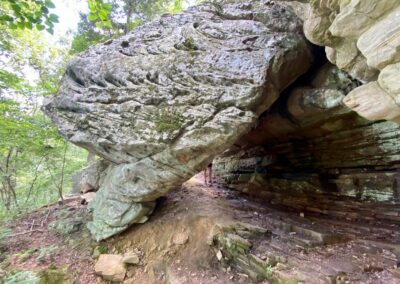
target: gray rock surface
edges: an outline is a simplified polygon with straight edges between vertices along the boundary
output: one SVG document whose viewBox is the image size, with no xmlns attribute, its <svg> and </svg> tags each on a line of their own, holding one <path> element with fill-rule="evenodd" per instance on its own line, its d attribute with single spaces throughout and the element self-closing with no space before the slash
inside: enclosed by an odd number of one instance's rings
<svg viewBox="0 0 400 284">
<path fill-rule="evenodd" d="M 73 184 L 72 193 L 85 193 L 91 191 L 97 191 L 100 187 L 104 179 L 104 173 L 107 168 L 109 164 L 104 160 L 99 160 L 94 162 L 93 162 L 86 167 L 80 170 L 73 174 L 72 179 Z"/>
<path fill-rule="evenodd" d="M 54 232 L 55 232 L 64 236 L 67 236 L 71 234 L 80 230 L 80 229 L 83 224 L 83 219 L 80 217 L 73 217 L 69 218 L 56 220 L 52 222 L 48 225 L 48 230 Z"/>
<path fill-rule="evenodd" d="M 44 104 L 44 110 L 56 124 L 60 132 L 72 142 L 109 161 L 110 165 L 104 173 L 104 181 L 90 206 L 93 210 L 93 221 L 88 226 L 95 239 L 104 239 L 127 228 L 130 224 L 144 222 L 153 209 L 155 199 L 165 194 L 204 168 L 214 157 L 233 145 L 236 140 L 250 129 L 259 115 L 270 107 L 278 97 L 279 93 L 309 68 L 312 58 L 308 45 L 302 34 L 301 22 L 294 13 L 270 1 L 260 1 L 248 3 L 203 4 L 176 15 L 164 15 L 160 19 L 138 28 L 127 35 L 113 41 L 94 46 L 71 61 L 62 80 L 59 93 Z"/>
</svg>

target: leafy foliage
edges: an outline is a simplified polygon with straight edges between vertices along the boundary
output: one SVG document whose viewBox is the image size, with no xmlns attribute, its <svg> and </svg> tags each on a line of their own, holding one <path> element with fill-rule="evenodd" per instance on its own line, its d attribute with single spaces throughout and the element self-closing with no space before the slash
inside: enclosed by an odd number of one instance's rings
<svg viewBox="0 0 400 284">
<path fill-rule="evenodd" d="M 90 11 L 88 17 L 89 20 L 95 23 L 98 28 L 103 29 L 112 28 L 112 24 L 110 20 L 110 14 L 112 10 L 112 5 L 108 3 L 104 3 L 103 0 L 88 0 L 88 3 Z"/>
<path fill-rule="evenodd" d="M 43 33 L 34 28 L 14 28 L 9 22 L 0 20 L 0 218 L 11 217 L 22 212 L 57 200 L 60 192 L 70 184 L 69 175 L 84 165 L 85 161 L 85 151 L 77 149 L 66 142 L 58 133 L 50 120 L 44 116 L 40 109 L 44 97 L 53 94 L 57 91 L 59 81 L 64 70 L 64 65 L 68 56 L 68 51 L 65 47 L 57 46 L 52 46 L 43 38 Z M 0 3 L 0 11 L 13 13 L 10 6 L 8 10 L 5 4 Z"/>
<path fill-rule="evenodd" d="M 106 3 L 101 0 L 88 0 L 89 9 L 90 11 L 88 15 L 82 14 L 78 27 L 78 31 L 73 40 L 72 44 L 71 53 L 77 53 L 85 50 L 92 45 L 127 33 L 137 27 L 151 20 L 157 16 L 167 12 L 172 13 L 182 12 L 184 0 L 116 0 Z"/>
<path fill-rule="evenodd" d="M 51 0 L 3 0 L 3 9 L 0 9 L 0 22 L 7 22 L 10 28 L 15 29 L 31 29 L 35 28 L 40 31 L 46 29 L 51 35 L 54 31 L 54 24 L 58 22 L 58 16 L 50 12 L 50 9 L 55 8 L 55 6 Z"/>
<path fill-rule="evenodd" d="M 100 31 L 97 27 L 94 22 L 89 21 L 88 15 L 81 13 L 80 15 L 80 19 L 77 32 L 72 41 L 70 53 L 73 54 L 78 53 L 84 51 L 92 45 L 106 40 L 109 37 L 105 33 Z"/>
<path fill-rule="evenodd" d="M 0 70 L 0 89 L 9 88 L 11 88 L 15 90 L 21 90 L 23 81 L 20 77 L 15 74 L 12 73 L 5 70 Z"/>
</svg>

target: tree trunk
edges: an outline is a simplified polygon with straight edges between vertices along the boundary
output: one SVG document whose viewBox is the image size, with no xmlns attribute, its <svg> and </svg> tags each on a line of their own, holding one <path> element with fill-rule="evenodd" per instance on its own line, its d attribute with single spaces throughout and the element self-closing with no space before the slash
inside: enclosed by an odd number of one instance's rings
<svg viewBox="0 0 400 284">
<path fill-rule="evenodd" d="M 68 146 L 68 142 L 65 141 L 65 147 L 63 157 L 62 167 L 61 172 L 61 178 L 59 188 L 59 194 L 61 201 L 61 203 L 64 203 L 63 192 L 64 173 L 65 168 L 66 156 Z"/>
</svg>

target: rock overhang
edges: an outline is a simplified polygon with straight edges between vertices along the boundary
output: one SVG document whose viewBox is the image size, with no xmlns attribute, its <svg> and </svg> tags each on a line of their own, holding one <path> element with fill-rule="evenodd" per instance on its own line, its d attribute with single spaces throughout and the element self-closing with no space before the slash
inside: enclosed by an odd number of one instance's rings
<svg viewBox="0 0 400 284">
<path fill-rule="evenodd" d="M 249 4 L 234 2 L 218 5 L 208 3 L 193 7 L 181 14 L 164 16 L 157 20 L 136 29 L 123 37 L 93 47 L 71 60 L 61 83 L 59 93 L 48 101 L 44 107 L 45 111 L 53 120 L 62 134 L 72 142 L 93 152 L 110 162 L 98 194 L 92 203 L 94 221 L 88 226 L 96 239 L 106 238 L 127 228 L 130 224 L 144 222 L 153 209 L 155 200 L 183 182 L 207 165 L 214 157 L 227 149 L 253 126 L 258 116 L 272 105 L 281 91 L 308 69 L 312 61 L 310 48 L 302 33 L 301 21 L 289 10 L 270 1 L 253 1 Z"/>
</svg>

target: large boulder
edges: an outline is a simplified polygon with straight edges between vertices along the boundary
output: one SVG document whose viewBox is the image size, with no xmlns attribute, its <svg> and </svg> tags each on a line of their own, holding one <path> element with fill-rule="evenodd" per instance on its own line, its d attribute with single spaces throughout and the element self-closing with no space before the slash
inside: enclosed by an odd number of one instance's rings
<svg viewBox="0 0 400 284">
<path fill-rule="evenodd" d="M 228 1 L 224 4 L 208 3 L 193 7 L 181 14 L 163 16 L 159 19 L 141 27 L 118 39 L 94 46 L 71 61 L 62 80 L 59 93 L 45 104 L 44 109 L 67 139 L 107 160 L 110 164 L 103 174 L 104 179 L 95 198 L 90 204 L 93 211 L 93 221 L 88 225 L 92 235 L 98 240 L 106 238 L 127 228 L 130 224 L 144 222 L 153 209 L 155 200 L 203 169 L 216 156 L 234 144 L 236 140 L 251 128 L 260 114 L 269 108 L 278 97 L 279 93 L 309 68 L 312 58 L 309 47 L 302 33 L 302 23 L 292 11 L 270 1 L 259 1 L 244 3 Z"/>
<path fill-rule="evenodd" d="M 340 68 L 348 72 L 354 77 L 368 84 L 352 91 L 342 102 L 362 116 L 370 120 L 390 120 L 400 123 L 400 93 L 399 89 L 400 75 L 397 68 L 400 61 L 400 0 L 310 0 L 310 13 L 305 19 L 304 30 L 308 39 L 318 45 L 326 46 L 326 53 L 329 60 Z"/>
</svg>

